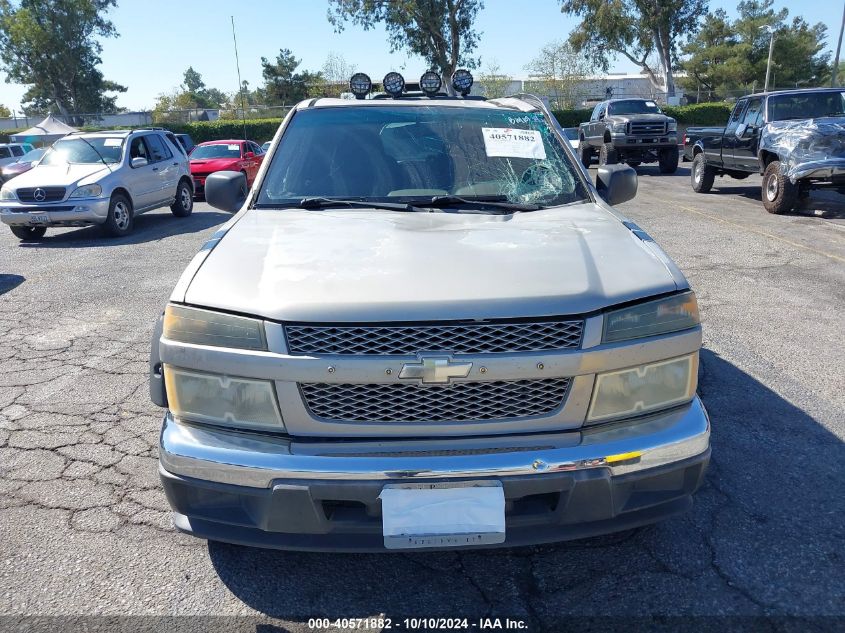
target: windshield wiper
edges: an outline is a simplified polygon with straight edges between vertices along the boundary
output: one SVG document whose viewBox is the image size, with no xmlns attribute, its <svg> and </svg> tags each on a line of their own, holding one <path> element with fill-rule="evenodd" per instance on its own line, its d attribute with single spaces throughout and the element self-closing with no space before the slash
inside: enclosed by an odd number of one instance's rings
<svg viewBox="0 0 845 633">
<path fill-rule="evenodd" d="M 430 210 L 414 206 L 408 203 L 397 203 L 370 201 L 362 199 L 337 199 L 322 197 L 307 197 L 293 202 L 288 202 L 276 204 L 260 204 L 254 205 L 258 208 L 283 208 L 322 209 L 342 207 L 366 208 L 405 212 L 430 212 Z"/>
<path fill-rule="evenodd" d="M 465 197 L 450 195 L 433 196 L 426 204 L 436 208 L 451 207 L 463 205 L 468 205 L 499 209 L 505 212 L 520 212 L 540 210 L 544 206 L 536 204 L 517 203 L 507 202 L 507 196 L 501 195 L 493 195 Z"/>
<path fill-rule="evenodd" d="M 101 153 L 97 150 L 95 146 L 89 142 L 83 137 L 81 136 L 76 138 L 78 138 L 87 144 L 97 154 L 101 161 L 107 168 L 111 172 L 113 171 L 110 166 L 105 160 Z"/>
</svg>

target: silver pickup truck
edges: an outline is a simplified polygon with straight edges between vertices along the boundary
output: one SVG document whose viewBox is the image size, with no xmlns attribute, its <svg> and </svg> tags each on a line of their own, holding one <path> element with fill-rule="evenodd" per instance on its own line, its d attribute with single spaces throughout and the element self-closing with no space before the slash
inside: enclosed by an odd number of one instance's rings
<svg viewBox="0 0 845 633">
<path fill-rule="evenodd" d="M 594 187 L 540 100 L 530 97 L 495 99 L 406 91 L 394 80 L 394 95 L 372 95 L 360 76 L 351 88 L 366 100 L 312 99 L 296 105 L 283 122 L 250 192 L 240 172 L 220 172 L 208 177 L 205 194 L 210 205 L 237 214 L 197 252 L 175 288 L 153 335 L 149 385 L 153 401 L 166 409 L 160 440 L 160 474 L 177 529 L 208 539 L 272 548 L 346 550 L 507 546 L 585 537 L 647 524 L 688 509 L 711 455 L 709 419 L 696 393 L 701 328 L 695 296 L 679 269 L 644 231 L 609 206 L 635 196 L 637 175 L 626 165 L 602 166 Z"/>
</svg>

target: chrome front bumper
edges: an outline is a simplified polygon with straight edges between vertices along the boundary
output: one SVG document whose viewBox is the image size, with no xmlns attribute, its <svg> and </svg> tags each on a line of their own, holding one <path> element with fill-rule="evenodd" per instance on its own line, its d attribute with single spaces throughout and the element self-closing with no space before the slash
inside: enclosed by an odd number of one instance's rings
<svg viewBox="0 0 845 633">
<path fill-rule="evenodd" d="M 657 414 L 632 420 L 552 434 L 421 440 L 379 440 L 302 442 L 276 436 L 239 432 L 183 423 L 166 413 L 160 439 L 160 467 L 166 473 L 198 480 L 256 488 L 269 488 L 285 480 L 373 481 L 463 478 L 492 478 L 539 475 L 605 468 L 611 476 L 624 475 L 668 465 L 704 454 L 709 450 L 710 423 L 702 402 L 696 397 L 691 403 Z"/>
<path fill-rule="evenodd" d="M 106 220 L 110 202 L 109 198 L 101 199 L 75 199 L 57 203 L 43 204 L 30 204 L 15 202 L 0 202 L 0 221 L 8 225 L 45 226 L 53 224 L 101 224 Z M 33 221 L 37 216 L 48 216 L 48 222 Z"/>
</svg>

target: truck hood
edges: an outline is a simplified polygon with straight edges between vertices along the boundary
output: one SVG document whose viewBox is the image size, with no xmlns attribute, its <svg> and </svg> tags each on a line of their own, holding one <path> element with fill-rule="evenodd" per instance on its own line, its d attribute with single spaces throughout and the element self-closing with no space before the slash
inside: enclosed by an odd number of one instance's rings
<svg viewBox="0 0 845 633">
<path fill-rule="evenodd" d="M 236 220 L 209 254 L 188 285 L 183 301 L 190 304 L 261 316 L 273 320 L 313 322 L 355 322 L 470 319 L 582 314 L 624 302 L 678 289 L 662 252 L 653 242 L 640 240 L 607 210 L 590 203 L 505 216 L 449 213 L 408 213 L 371 210 L 250 210 Z"/>
<path fill-rule="evenodd" d="M 100 177 L 109 173 L 109 169 L 104 164 L 80 164 L 46 165 L 40 164 L 14 179 L 14 188 L 62 186 L 68 187 L 77 184 L 90 184 L 96 182 Z M 112 168 L 119 168 L 117 164 Z"/>
<path fill-rule="evenodd" d="M 797 179 L 809 177 L 821 177 L 833 175 L 835 171 L 841 174 L 845 169 L 845 116 L 831 116 L 796 120 L 773 121 L 763 127 L 760 142 L 760 149 L 775 152 L 781 162 L 781 169 L 793 182 Z"/>
</svg>

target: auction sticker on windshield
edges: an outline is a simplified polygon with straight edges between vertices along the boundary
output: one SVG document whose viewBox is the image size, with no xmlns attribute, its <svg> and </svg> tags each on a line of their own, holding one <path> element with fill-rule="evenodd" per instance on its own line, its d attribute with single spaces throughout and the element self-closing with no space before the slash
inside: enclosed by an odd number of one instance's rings
<svg viewBox="0 0 845 633">
<path fill-rule="evenodd" d="M 506 128 L 482 128 L 486 154 L 491 157 L 497 156 L 504 157 L 546 159 L 546 154 L 540 131 L 533 130 Z"/>
<path fill-rule="evenodd" d="M 123 139 L 119 138 L 106 138 L 104 141 L 104 147 L 119 147 L 122 145 Z"/>
</svg>

